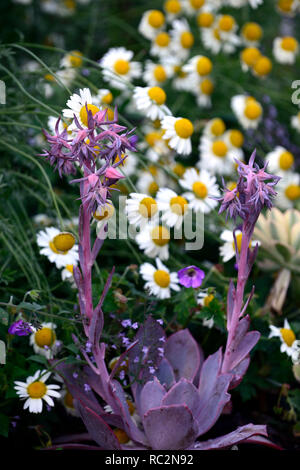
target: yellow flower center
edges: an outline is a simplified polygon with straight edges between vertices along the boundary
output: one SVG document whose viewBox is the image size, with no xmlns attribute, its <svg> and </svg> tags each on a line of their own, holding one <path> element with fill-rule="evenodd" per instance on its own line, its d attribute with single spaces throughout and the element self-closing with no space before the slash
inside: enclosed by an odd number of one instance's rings
<svg viewBox="0 0 300 470">
<path fill-rule="evenodd" d="M 282 152 L 279 159 L 279 165 L 280 169 L 285 170 L 287 170 L 291 168 L 294 162 L 294 157 L 292 153 L 288 151 L 284 151 L 286 152 Z"/>
<path fill-rule="evenodd" d="M 45 76 L 44 74 L 44 79 L 48 81 L 54 82 L 55 81 L 55 77 L 51 74 L 46 74 Z"/>
<path fill-rule="evenodd" d="M 164 5 L 165 10 L 169 13 L 174 14 L 176 14 L 180 12 L 181 10 L 181 5 L 179 1 L 177 0 L 167 0 Z"/>
<path fill-rule="evenodd" d="M 169 243 L 170 239 L 170 234 L 169 230 L 166 227 L 159 225 L 153 228 L 151 232 L 151 237 L 153 242 L 157 245 L 162 247 Z"/>
<path fill-rule="evenodd" d="M 168 46 L 170 42 L 170 37 L 167 32 L 162 32 L 158 34 L 155 39 L 155 42 L 158 46 L 163 48 Z"/>
<path fill-rule="evenodd" d="M 158 211 L 158 207 L 156 201 L 151 197 L 145 197 L 140 201 L 138 210 L 142 217 L 146 218 L 150 218 L 154 216 L 157 212 Z"/>
<path fill-rule="evenodd" d="M 212 294 L 208 295 L 204 298 L 204 306 L 207 307 L 208 307 L 211 302 L 214 298 L 214 295 Z"/>
<path fill-rule="evenodd" d="M 206 0 L 190 0 L 190 6 L 195 9 L 199 9 L 200 8 L 204 5 L 205 1 Z"/>
<path fill-rule="evenodd" d="M 163 288 L 167 288 L 169 286 L 170 282 L 170 277 L 169 273 L 163 270 L 156 270 L 154 274 L 154 280 L 156 284 Z"/>
<path fill-rule="evenodd" d="M 74 235 L 68 232 L 62 232 L 55 236 L 52 241 L 54 246 L 58 252 L 65 253 L 69 251 L 74 245 L 76 240 L 75 239 Z"/>
<path fill-rule="evenodd" d="M 111 121 L 115 120 L 114 119 L 114 110 L 110 109 L 112 108 L 106 107 L 108 108 L 103 108 L 107 110 L 106 116 L 106 120 Z"/>
<path fill-rule="evenodd" d="M 173 167 L 173 171 L 176 175 L 180 177 L 184 175 L 186 168 L 180 163 L 175 163 L 177 164 Z"/>
<path fill-rule="evenodd" d="M 292 5 L 293 7 L 294 0 L 278 0 L 278 1 L 277 5 L 280 10 L 285 13 L 289 13 L 292 9 Z"/>
<path fill-rule="evenodd" d="M 47 391 L 47 387 L 46 386 L 43 382 L 39 381 L 37 381 L 28 385 L 27 390 L 27 392 L 30 398 L 37 399 L 41 398 L 45 395 Z"/>
<path fill-rule="evenodd" d="M 221 39 L 220 33 L 218 28 L 215 28 L 213 31 L 214 38 L 218 40 L 219 42 Z"/>
<path fill-rule="evenodd" d="M 300 196 L 300 186 L 295 184 L 290 184 L 285 190 L 285 195 L 289 200 L 293 201 L 299 198 Z"/>
<path fill-rule="evenodd" d="M 236 129 L 234 129 L 230 131 L 229 135 L 229 139 L 232 145 L 238 148 L 242 147 L 244 141 L 244 137 L 242 133 L 238 130 Z"/>
<path fill-rule="evenodd" d="M 170 205 L 172 212 L 176 213 L 175 214 L 180 216 L 184 214 L 188 208 L 188 204 L 186 199 L 184 197 L 180 196 L 176 196 L 170 199 Z"/>
<path fill-rule="evenodd" d="M 67 391 L 64 397 L 64 403 L 67 407 L 71 408 L 75 408 L 74 407 L 73 397 L 69 391 Z"/>
<path fill-rule="evenodd" d="M 159 188 L 158 184 L 154 181 L 152 181 L 149 185 L 148 187 L 148 191 L 151 196 L 155 196 Z"/>
<path fill-rule="evenodd" d="M 280 331 L 283 341 L 287 344 L 288 347 L 292 346 L 296 338 L 295 334 L 294 333 L 291 329 L 283 328 L 281 328 Z"/>
<path fill-rule="evenodd" d="M 242 60 L 247 66 L 252 67 L 261 55 L 260 51 L 257 48 L 253 47 L 248 47 L 243 50 L 241 54 L 241 58 Z"/>
<path fill-rule="evenodd" d="M 149 15 L 148 17 L 148 21 L 149 25 L 156 29 L 161 27 L 164 24 L 165 20 L 163 13 L 158 10 L 152 10 Z"/>
<path fill-rule="evenodd" d="M 214 87 L 213 82 L 209 79 L 207 78 L 203 80 L 200 85 L 202 93 L 206 95 L 211 95 L 213 91 Z"/>
<path fill-rule="evenodd" d="M 110 218 L 114 215 L 115 211 L 114 206 L 111 204 L 106 203 L 104 206 L 99 206 L 95 212 L 94 212 L 93 216 L 96 220 L 100 221 L 105 220 Z"/>
<path fill-rule="evenodd" d="M 253 69 L 256 73 L 257 75 L 262 76 L 268 75 L 271 72 L 272 68 L 272 64 L 271 60 L 268 57 L 262 56 L 258 58 L 253 67 Z"/>
<path fill-rule="evenodd" d="M 182 67 L 178 66 L 174 66 L 174 71 L 176 75 L 180 78 L 185 78 L 187 75 L 187 73 L 182 70 Z"/>
<path fill-rule="evenodd" d="M 99 108 L 96 106 L 92 104 L 87 104 L 87 106 L 83 106 L 80 111 L 79 115 L 82 123 L 84 124 L 82 125 L 88 126 L 88 115 L 87 111 L 88 110 L 89 111 L 91 112 L 93 116 L 98 112 L 99 112 Z M 86 107 L 87 107 L 87 109 L 86 111 Z"/>
<path fill-rule="evenodd" d="M 130 415 L 134 415 L 133 414 L 135 410 L 135 407 L 131 400 L 129 400 L 127 399 L 126 401 L 129 409 Z"/>
<path fill-rule="evenodd" d="M 73 274 L 74 266 L 70 264 L 69 264 L 65 266 L 65 270 L 66 268 L 68 272 L 69 271 L 72 275 Z"/>
<path fill-rule="evenodd" d="M 218 141 L 213 142 L 212 146 L 212 150 L 215 156 L 222 158 L 226 155 L 228 150 L 227 146 L 225 142 L 221 140 L 216 140 Z"/>
<path fill-rule="evenodd" d="M 230 15 L 224 15 L 220 18 L 219 23 L 219 27 L 221 31 L 228 32 L 232 29 L 235 23 L 235 22 L 234 18 Z"/>
<path fill-rule="evenodd" d="M 153 73 L 153 74 L 155 78 L 158 82 L 163 82 L 167 79 L 167 75 L 165 69 L 162 65 L 158 65 L 154 68 Z"/>
<path fill-rule="evenodd" d="M 181 34 L 180 41 L 183 48 L 187 49 L 192 47 L 194 43 L 194 37 L 192 33 L 188 31 L 186 31 Z"/>
<path fill-rule="evenodd" d="M 210 130 L 212 134 L 216 137 L 222 135 L 225 131 L 226 127 L 224 122 L 222 119 L 218 118 L 215 118 L 211 124 Z"/>
<path fill-rule="evenodd" d="M 52 346 L 55 341 L 56 337 L 55 333 L 51 328 L 47 327 L 44 327 L 39 330 L 36 331 L 34 338 L 37 345 L 42 348 L 45 346 L 49 346 L 48 347 Z"/>
<path fill-rule="evenodd" d="M 208 12 L 201 12 L 203 13 L 199 13 L 197 17 L 197 23 L 199 27 L 203 27 L 207 28 L 211 26 L 214 20 L 214 16 L 212 13 Z"/>
<path fill-rule="evenodd" d="M 233 181 L 229 182 L 227 185 L 227 188 L 231 191 L 235 189 L 237 187 L 237 183 L 235 182 L 231 182 Z"/>
<path fill-rule="evenodd" d="M 63 3 L 66 8 L 73 11 L 74 9 L 75 11 L 76 5 L 76 4 L 74 0 L 63 0 Z"/>
<path fill-rule="evenodd" d="M 113 96 L 111 92 L 108 92 L 107 94 L 103 96 L 101 100 L 103 104 L 110 104 L 112 102 L 113 98 Z"/>
<path fill-rule="evenodd" d="M 82 58 L 83 54 L 79 51 L 72 51 L 72 52 L 69 56 L 69 60 L 72 67 L 81 67 L 83 61 Z"/>
<path fill-rule="evenodd" d="M 197 71 L 200 76 L 204 76 L 210 74 L 212 70 L 213 66 L 211 61 L 209 58 L 205 57 L 202 57 L 198 59 L 197 64 Z"/>
<path fill-rule="evenodd" d="M 298 43 L 296 39 L 292 37 L 284 37 L 281 42 L 281 48 L 287 51 L 294 52 L 297 48 L 298 47 Z"/>
<path fill-rule="evenodd" d="M 128 443 L 130 439 L 124 430 L 117 428 L 113 431 L 118 440 L 120 444 L 124 444 Z"/>
<path fill-rule="evenodd" d="M 246 40 L 251 41 L 257 41 L 261 39 L 263 31 L 259 24 L 258 24 L 254 22 L 248 22 L 250 23 L 246 23 L 242 29 L 242 33 Z"/>
<path fill-rule="evenodd" d="M 121 75 L 125 75 L 129 72 L 130 68 L 130 63 L 126 60 L 122 59 L 118 59 L 114 64 L 114 69 L 117 74 Z"/>
<path fill-rule="evenodd" d="M 181 118 L 176 120 L 174 127 L 176 134 L 181 138 L 186 139 L 190 137 L 193 133 L 194 129 L 192 122 L 188 119 L 184 118 Z"/>
<path fill-rule="evenodd" d="M 162 105 L 165 103 L 166 99 L 166 94 L 164 90 L 162 88 L 158 87 L 153 87 L 148 90 L 148 95 L 152 101 L 153 101 L 158 105 Z"/>
<path fill-rule="evenodd" d="M 203 183 L 199 181 L 193 183 L 192 189 L 195 194 L 197 198 L 202 199 L 206 198 L 208 191 L 207 186 Z"/>
<path fill-rule="evenodd" d="M 238 252 L 240 253 L 242 241 L 242 233 L 236 235 L 236 241 Z M 232 245 L 235 252 L 235 243 L 233 239 Z"/>
<path fill-rule="evenodd" d="M 147 134 L 146 133 L 145 139 L 148 144 L 150 147 L 154 147 L 157 141 L 161 140 L 161 134 L 158 132 L 153 131 L 155 132 L 151 132 Z"/>
<path fill-rule="evenodd" d="M 245 107 L 244 113 L 247 118 L 251 120 L 253 120 L 257 119 L 261 116 L 262 112 L 262 108 L 261 108 L 260 104 L 253 99 L 249 99 Z"/>
</svg>

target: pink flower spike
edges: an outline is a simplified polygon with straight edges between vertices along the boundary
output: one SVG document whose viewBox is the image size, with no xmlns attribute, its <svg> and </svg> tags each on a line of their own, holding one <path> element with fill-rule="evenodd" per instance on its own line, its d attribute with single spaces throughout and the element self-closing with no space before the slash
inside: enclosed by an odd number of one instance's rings
<svg viewBox="0 0 300 470">
<path fill-rule="evenodd" d="M 93 173 L 91 174 L 87 177 L 88 181 L 91 186 L 95 186 L 97 183 L 99 179 L 98 175 L 97 175 Z"/>
<path fill-rule="evenodd" d="M 112 167 L 108 167 L 105 172 L 105 176 L 110 179 L 116 179 L 118 180 L 124 178 L 125 176 L 120 173 L 116 168 Z"/>
</svg>

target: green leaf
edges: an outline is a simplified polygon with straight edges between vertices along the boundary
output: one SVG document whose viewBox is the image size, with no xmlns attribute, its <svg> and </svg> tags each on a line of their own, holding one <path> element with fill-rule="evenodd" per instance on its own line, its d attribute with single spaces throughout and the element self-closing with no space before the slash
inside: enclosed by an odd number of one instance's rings
<svg viewBox="0 0 300 470">
<path fill-rule="evenodd" d="M 32 355 L 28 357 L 28 361 L 29 360 L 45 365 L 49 365 L 48 364 L 46 357 L 45 357 L 41 355 Z"/>
</svg>

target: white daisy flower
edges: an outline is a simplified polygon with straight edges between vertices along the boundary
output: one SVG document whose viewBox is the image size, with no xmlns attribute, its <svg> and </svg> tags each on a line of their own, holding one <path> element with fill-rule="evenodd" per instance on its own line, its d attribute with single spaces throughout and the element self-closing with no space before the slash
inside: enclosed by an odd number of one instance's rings
<svg viewBox="0 0 300 470">
<path fill-rule="evenodd" d="M 211 292 L 211 294 L 208 293 L 208 289 L 203 289 L 205 290 L 200 291 L 197 296 L 197 304 L 202 306 L 203 307 L 208 307 L 211 302 L 214 298 L 214 296 Z M 203 326 L 204 326 L 210 329 L 214 326 L 214 318 L 212 317 L 210 318 L 203 318 L 202 321 Z"/>
<path fill-rule="evenodd" d="M 210 213 L 219 203 L 211 197 L 219 197 L 220 193 L 215 176 L 213 176 L 205 170 L 198 172 L 194 167 L 185 171 L 183 178 L 179 180 L 179 184 L 188 191 L 181 195 L 189 201 L 189 207 L 196 212 Z"/>
<path fill-rule="evenodd" d="M 15 386 L 14 387 L 18 395 L 22 400 L 26 400 L 23 408 L 26 409 L 28 408 L 30 413 L 41 413 L 43 408 L 43 399 L 49 406 L 54 407 L 54 402 L 52 397 L 56 398 L 60 398 L 60 393 L 57 391 L 60 389 L 59 385 L 49 385 L 45 383 L 51 375 L 51 372 L 42 371 L 38 370 L 34 375 L 27 378 L 26 382 L 14 381 Z"/>
<path fill-rule="evenodd" d="M 72 416 L 79 417 L 79 414 L 74 405 L 74 402 L 73 397 L 67 388 L 64 386 L 63 390 L 61 392 L 61 401 L 65 408 L 66 412 Z"/>
<path fill-rule="evenodd" d="M 74 265 L 66 265 L 66 266 L 61 272 L 61 276 L 63 281 L 67 281 L 69 282 L 71 287 L 73 288 L 77 288 L 73 275 Z"/>
<path fill-rule="evenodd" d="M 258 23 L 254 22 L 248 22 L 243 25 L 243 26 L 241 30 L 241 37 L 243 42 L 246 46 L 253 47 L 257 46 L 262 38 L 263 34 L 263 31 L 261 27 Z"/>
<path fill-rule="evenodd" d="M 81 67 L 83 63 L 82 56 L 83 56 L 82 52 L 75 50 L 69 53 L 64 55 L 60 63 L 60 67 L 65 68 L 73 68 L 71 67 L 77 68 Z"/>
<path fill-rule="evenodd" d="M 137 109 L 140 111 L 152 120 L 161 119 L 167 114 L 172 114 L 165 104 L 167 96 L 164 90 L 157 86 L 153 87 L 135 87 L 133 94 L 133 98 Z"/>
<path fill-rule="evenodd" d="M 150 295 L 154 295 L 160 299 L 166 299 L 171 297 L 171 290 L 180 291 L 180 285 L 179 287 L 177 272 L 170 273 L 169 269 L 161 262 L 159 258 L 156 258 L 156 267 L 149 263 L 143 263 L 140 267 L 140 273 L 142 277 L 146 282 L 144 288 L 149 291 Z"/>
<path fill-rule="evenodd" d="M 248 71 L 253 69 L 253 68 L 256 63 L 262 56 L 258 48 L 254 47 L 248 47 L 244 49 L 243 49 L 240 55 L 240 61 L 242 69 L 244 72 L 248 72 Z"/>
<path fill-rule="evenodd" d="M 171 43 L 171 47 L 173 52 L 180 60 L 185 61 L 189 56 L 190 50 L 194 44 L 194 37 L 191 31 L 188 23 L 186 19 L 177 19 L 172 24 L 172 29 L 170 33 L 172 39 Z"/>
<path fill-rule="evenodd" d="M 157 34 L 165 25 L 165 16 L 161 11 L 157 10 L 147 10 L 143 15 L 141 19 L 140 23 L 138 27 L 138 31 L 145 37 L 150 40 L 154 38 Z"/>
<path fill-rule="evenodd" d="M 166 142 L 163 138 L 164 131 L 160 128 L 160 121 L 158 120 L 156 124 L 154 121 L 154 126 L 144 126 L 142 130 L 145 132 L 144 140 L 139 145 L 140 150 L 145 156 L 148 159 L 152 162 L 155 162 L 161 159 L 165 162 L 167 157 L 170 155 L 171 150 L 168 146 Z"/>
<path fill-rule="evenodd" d="M 292 17 L 296 14 L 299 8 L 299 0 L 277 0 L 276 3 L 276 7 L 279 12 L 284 15 Z"/>
<path fill-rule="evenodd" d="M 163 7 L 165 11 L 166 15 L 167 21 L 171 22 L 172 21 L 176 18 L 182 13 L 182 8 L 181 1 L 177 0 L 166 0 Z"/>
<path fill-rule="evenodd" d="M 299 45 L 297 40 L 293 37 L 276 37 L 273 42 L 273 54 L 277 62 L 281 64 L 295 64 L 296 57 L 299 51 Z"/>
<path fill-rule="evenodd" d="M 229 129 L 229 130 L 225 132 L 223 138 L 227 146 L 231 149 L 235 151 L 236 151 L 238 148 L 240 153 L 238 158 L 241 159 L 241 155 L 243 158 L 243 152 L 240 147 L 242 147 L 244 142 L 244 138 L 243 134 L 240 130 L 236 129 Z"/>
<path fill-rule="evenodd" d="M 147 170 L 140 171 L 138 179 L 136 185 L 137 188 L 140 192 L 145 193 L 153 197 L 155 196 L 159 188 L 166 185 L 167 181 L 166 175 L 164 171 L 151 165 Z"/>
<path fill-rule="evenodd" d="M 206 123 L 203 129 L 203 133 L 202 135 L 210 139 L 215 139 L 220 137 L 224 134 L 226 130 L 226 126 L 224 122 L 221 118 L 213 118 Z"/>
<path fill-rule="evenodd" d="M 188 155 L 191 153 L 192 149 L 191 137 L 194 131 L 194 127 L 191 121 L 188 119 L 180 117 L 165 116 L 162 121 L 161 126 L 165 131 L 163 138 L 168 141 L 168 145 L 175 150 L 179 154 L 184 155 Z"/>
<path fill-rule="evenodd" d="M 157 203 L 155 199 L 146 194 L 138 193 L 131 193 L 126 202 L 126 213 L 130 224 L 137 226 L 145 226 L 148 222 L 152 221 L 157 224 L 159 217 L 159 208 Z"/>
<path fill-rule="evenodd" d="M 117 168 L 120 172 L 126 176 L 130 176 L 134 174 L 138 163 L 138 159 L 134 152 L 128 151 L 127 149 L 126 153 L 126 158 L 124 158 L 125 154 L 121 154 L 121 157 L 117 156 L 115 160 L 115 163 L 123 159 L 124 159 L 120 165 Z"/>
<path fill-rule="evenodd" d="M 136 241 L 140 249 L 144 251 L 145 255 L 149 256 L 150 258 L 154 258 L 158 257 L 162 260 L 167 260 L 169 257 L 169 252 L 170 232 L 168 228 L 162 225 L 155 224 L 153 223 L 149 223 L 143 227 L 140 233 L 136 237 Z"/>
<path fill-rule="evenodd" d="M 61 346 L 61 342 L 57 340 L 56 333 L 55 334 L 56 325 L 53 323 L 42 323 L 40 330 L 33 327 L 34 331 L 29 338 L 29 342 L 31 346 L 33 346 L 34 351 L 36 354 L 40 354 L 44 356 L 48 359 L 53 358 L 56 353 Z"/>
<path fill-rule="evenodd" d="M 73 119 L 75 115 L 82 127 L 88 127 L 88 114 L 86 108 L 94 115 L 101 110 L 100 108 L 94 105 L 91 93 L 89 88 L 79 89 L 79 94 L 75 93 L 70 97 L 66 104 L 69 107 L 62 110 L 62 112 L 64 117 L 68 118 Z M 68 129 L 72 130 L 77 127 L 73 122 Z"/>
<path fill-rule="evenodd" d="M 261 104 L 254 98 L 250 96 L 240 95 L 235 95 L 231 100 L 231 105 L 232 109 L 243 128 L 248 129 L 256 129 L 261 121 L 262 117 L 263 110 Z"/>
<path fill-rule="evenodd" d="M 112 48 L 104 55 L 100 61 L 100 65 L 103 70 L 103 77 L 105 81 L 109 82 L 111 86 L 121 90 L 127 89 L 129 83 L 134 79 L 140 77 L 141 73 L 141 64 L 132 60 L 133 56 L 133 52 L 128 50 L 123 47 L 117 48 Z"/>
<path fill-rule="evenodd" d="M 292 358 L 293 361 L 298 361 L 300 352 L 300 341 L 296 339 L 295 333 L 291 328 L 289 323 L 287 319 L 285 319 L 283 328 L 279 328 L 274 326 L 275 325 L 270 325 L 270 331 L 269 338 L 276 337 L 280 337 L 281 342 L 280 352 L 285 353 Z"/>
<path fill-rule="evenodd" d="M 77 264 L 79 258 L 78 255 L 78 245 L 75 245 L 75 237 L 71 233 L 65 232 L 60 232 L 57 228 L 53 227 L 48 227 L 44 230 L 41 230 L 37 235 L 37 245 L 41 248 L 40 253 L 48 257 L 49 261 L 56 264 L 56 267 L 59 268 L 64 267 L 69 264 Z"/>
<path fill-rule="evenodd" d="M 210 28 L 212 27 L 215 20 L 215 16 L 214 15 L 211 11 L 207 10 L 199 13 L 198 12 L 197 19 L 197 24 L 199 28 Z"/>
<path fill-rule="evenodd" d="M 202 135 L 199 146 L 200 158 L 199 162 L 196 164 L 199 169 L 203 168 L 215 174 L 227 175 L 232 173 L 235 167 L 235 158 L 242 159 L 244 153 L 238 148 L 234 148 L 234 149 L 227 144 L 224 138 L 219 138 L 212 141 L 212 140 Z"/>
<path fill-rule="evenodd" d="M 225 243 L 219 248 L 220 255 L 224 263 L 235 257 L 236 254 L 235 249 L 235 244 L 234 239 L 233 232 L 229 230 L 224 230 L 220 236 L 221 240 Z M 236 230 L 235 233 L 236 241 L 238 252 L 240 252 L 242 243 L 242 233 L 240 230 Z M 254 248 L 257 244 L 260 245 L 260 241 L 254 240 L 250 242 L 250 247 Z"/>
<path fill-rule="evenodd" d="M 33 221 L 35 225 L 40 225 L 45 226 L 45 227 L 50 225 L 53 223 L 53 219 L 46 214 L 38 214 L 33 217 Z"/>
<path fill-rule="evenodd" d="M 173 67 L 167 64 L 161 65 L 163 64 L 157 64 L 147 60 L 145 67 L 145 71 L 143 75 L 143 79 L 146 84 L 151 87 L 154 86 L 159 86 L 171 77 L 172 77 L 174 73 L 173 71 Z"/>
<path fill-rule="evenodd" d="M 214 84 L 212 80 L 209 78 L 205 78 L 199 83 L 195 89 L 196 90 L 191 90 L 195 93 L 198 106 L 205 108 L 210 108 L 212 103 L 211 102 L 211 96 L 213 92 L 214 88 Z"/>
<path fill-rule="evenodd" d="M 182 7 L 185 12 L 188 16 L 191 16 L 198 15 L 202 10 L 208 8 L 206 7 L 216 8 L 221 5 L 222 0 L 182 0 Z"/>
<path fill-rule="evenodd" d="M 189 60 L 182 68 L 183 71 L 189 74 L 192 86 L 196 86 L 194 85 L 212 72 L 213 66 L 212 61 L 208 57 L 201 55 L 196 55 Z"/>
<path fill-rule="evenodd" d="M 112 92 L 108 89 L 104 89 L 106 88 L 102 89 L 99 89 L 97 94 L 93 96 L 92 97 L 93 104 L 100 106 L 111 105 L 113 100 L 113 96 Z"/>
<path fill-rule="evenodd" d="M 233 16 L 226 14 L 224 15 L 217 16 L 216 21 L 216 25 L 222 45 L 222 50 L 226 53 L 233 53 L 236 49 L 236 47 L 240 45 L 241 41 L 239 37 L 236 33 L 238 26 Z"/>
<path fill-rule="evenodd" d="M 208 50 L 215 55 L 220 53 L 223 44 L 220 36 L 219 31 L 216 25 L 216 23 L 215 23 L 210 27 L 201 28 L 201 38 L 204 48 Z"/>
<path fill-rule="evenodd" d="M 291 127 L 292 127 L 298 131 L 299 133 L 300 131 L 300 112 L 296 115 L 291 117 Z"/>
<path fill-rule="evenodd" d="M 154 39 L 153 40 L 150 49 L 150 55 L 158 57 L 162 60 L 163 60 L 168 57 L 171 53 L 171 39 L 170 35 L 166 32 L 162 31 L 163 32 L 158 33 Z"/>
<path fill-rule="evenodd" d="M 268 170 L 272 173 L 280 174 L 284 174 L 285 172 L 293 169 L 294 161 L 294 155 L 285 148 L 281 146 L 277 146 L 273 151 L 268 153 L 265 158 L 268 162 Z"/>
<path fill-rule="evenodd" d="M 281 179 L 278 183 L 276 187 L 277 194 L 276 199 L 276 205 L 282 209 L 286 209 L 294 207 L 295 203 L 299 201 L 300 195 L 300 175 L 297 173 L 286 171 L 283 175 Z"/>
<path fill-rule="evenodd" d="M 176 62 L 173 66 L 174 77 L 172 81 L 172 85 L 175 90 L 179 90 L 190 91 L 191 89 L 191 80 L 190 76 L 187 72 L 183 71 L 183 66 L 178 63 L 178 61 L 176 61 Z"/>
<path fill-rule="evenodd" d="M 184 197 L 179 195 L 174 191 L 168 188 L 161 188 L 157 194 L 157 201 L 159 210 L 162 212 L 162 221 L 166 223 L 167 226 L 172 227 L 179 229 L 183 223 L 184 217 L 188 210 L 188 201 Z"/>
</svg>

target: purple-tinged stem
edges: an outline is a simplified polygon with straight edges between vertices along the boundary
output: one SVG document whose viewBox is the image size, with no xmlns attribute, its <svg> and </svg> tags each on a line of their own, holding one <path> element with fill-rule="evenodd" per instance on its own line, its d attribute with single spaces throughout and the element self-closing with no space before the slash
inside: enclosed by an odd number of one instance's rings
<svg viewBox="0 0 300 470">
<path fill-rule="evenodd" d="M 86 202 L 82 202 L 82 207 L 80 224 L 81 228 L 81 236 L 80 243 L 82 251 L 82 256 L 80 260 L 81 267 L 83 275 L 83 288 L 85 308 L 85 313 L 88 319 L 91 320 L 93 313 L 92 288 L 92 256 L 91 251 L 90 228 L 90 212 L 88 204 Z M 88 182 L 84 180 L 83 190 L 84 196 L 88 190 Z"/>
</svg>

